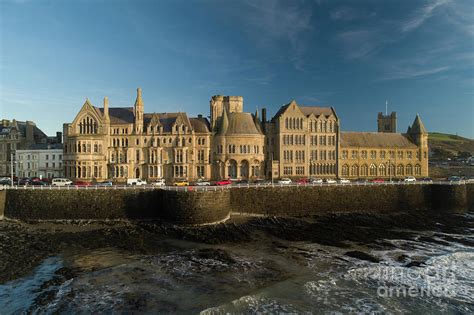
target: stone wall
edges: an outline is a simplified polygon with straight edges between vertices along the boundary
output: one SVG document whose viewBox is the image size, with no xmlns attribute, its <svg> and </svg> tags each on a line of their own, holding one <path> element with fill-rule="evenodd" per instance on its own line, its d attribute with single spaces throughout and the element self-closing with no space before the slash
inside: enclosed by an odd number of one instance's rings
<svg viewBox="0 0 474 315">
<path fill-rule="evenodd" d="M 28 220 L 66 220 L 95 219 L 99 220 L 108 219 L 162 219 L 172 223 L 183 224 L 205 224 L 225 220 L 229 215 L 229 190 L 202 192 L 196 191 L 182 192 L 158 190 L 130 190 L 108 190 L 7 190 L 6 194 L 5 217 Z"/>
<path fill-rule="evenodd" d="M 174 191 L 137 189 L 117 190 L 14 190 L 0 191 L 0 218 L 4 207 L 5 218 L 30 220 L 151 219 L 155 219 L 178 224 L 203 224 L 219 222 L 227 219 L 231 211 L 246 214 L 256 214 L 274 216 L 304 216 L 340 212 L 385 213 L 419 211 L 437 211 L 463 212 L 474 209 L 474 184 L 466 185 L 393 185 L 337 186 L 277 187 L 240 188 L 211 191 Z"/>
<path fill-rule="evenodd" d="M 4 190 L 0 190 L 0 220 L 3 219 L 4 215 L 5 206 L 6 200 L 6 191 Z"/>
<path fill-rule="evenodd" d="M 329 213 L 342 212 L 385 213 L 416 211 L 465 211 L 469 209 L 473 209 L 474 189 L 472 185 L 398 185 L 334 186 L 281 187 L 266 187 L 251 189 L 242 188 L 231 190 L 231 207 L 233 211 L 245 214 L 258 214 L 280 216 L 302 216 Z"/>
</svg>

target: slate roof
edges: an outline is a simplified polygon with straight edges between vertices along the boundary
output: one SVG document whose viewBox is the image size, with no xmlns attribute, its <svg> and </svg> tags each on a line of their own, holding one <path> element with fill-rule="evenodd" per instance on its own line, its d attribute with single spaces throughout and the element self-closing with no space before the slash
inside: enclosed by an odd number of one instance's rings
<svg viewBox="0 0 474 315">
<path fill-rule="evenodd" d="M 245 113 L 232 113 L 228 114 L 229 124 L 227 130 L 226 135 L 241 134 L 253 134 L 258 135 L 262 134 L 258 129 L 255 124 L 253 117 L 250 113 Z"/>
<path fill-rule="evenodd" d="M 110 123 L 113 124 L 127 124 L 134 123 L 134 108 L 132 107 L 109 107 L 109 113 Z M 102 117 L 103 113 L 104 109 L 95 107 L 99 112 Z"/>
<path fill-rule="evenodd" d="M 328 116 L 332 114 L 337 117 L 336 113 L 335 112 L 332 107 L 307 106 L 301 106 L 296 103 L 294 100 L 289 103 L 280 107 L 280 108 L 277 112 L 272 119 L 272 120 L 276 119 L 283 114 L 288 107 L 293 104 L 295 104 L 301 111 L 305 116 L 309 116 L 313 113 L 317 117 L 321 115 Z"/>
<path fill-rule="evenodd" d="M 378 148 L 389 148 L 393 147 L 398 148 L 418 148 L 406 135 L 397 133 L 390 133 L 368 132 L 341 132 L 341 147 L 364 147 L 371 148 L 369 147 Z"/>
<path fill-rule="evenodd" d="M 193 118 L 190 118 L 190 120 L 193 130 L 197 133 L 206 133 L 210 132 L 210 124 L 207 118 L 201 117 L 197 117 Z"/>
<path fill-rule="evenodd" d="M 47 138 L 47 135 L 40 129 L 35 125 L 33 128 L 33 136 L 35 140 L 35 141 L 39 142 L 42 140 Z M 16 125 L 19 131 L 23 137 L 26 137 L 26 122 L 22 121 L 16 121 Z M 0 133 L 3 134 L 9 134 L 11 130 L 11 129 L 15 127 L 13 126 L 11 120 L 9 125 L 6 125 L 0 124 Z"/>
<path fill-rule="evenodd" d="M 427 133 L 423 123 L 422 123 L 421 119 L 418 114 L 417 114 L 415 119 L 410 129 L 409 130 L 410 133 L 415 134 Z"/>
</svg>

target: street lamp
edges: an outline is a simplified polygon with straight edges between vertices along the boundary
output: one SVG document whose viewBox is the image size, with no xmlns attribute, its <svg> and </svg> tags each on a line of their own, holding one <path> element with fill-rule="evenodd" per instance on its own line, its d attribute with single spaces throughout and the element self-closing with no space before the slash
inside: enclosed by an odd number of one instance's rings
<svg viewBox="0 0 474 315">
<path fill-rule="evenodd" d="M 14 177 L 14 164 L 17 164 L 16 160 L 15 162 L 14 160 L 14 156 L 15 156 L 13 152 L 11 154 L 11 187 L 13 187 Z"/>
</svg>

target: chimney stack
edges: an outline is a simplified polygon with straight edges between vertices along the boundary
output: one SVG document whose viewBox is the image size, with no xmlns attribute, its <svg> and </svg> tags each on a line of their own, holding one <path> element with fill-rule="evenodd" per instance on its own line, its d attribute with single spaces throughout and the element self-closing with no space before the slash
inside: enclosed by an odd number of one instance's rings
<svg viewBox="0 0 474 315">
<path fill-rule="evenodd" d="M 62 132 L 56 132 L 56 143 L 61 144 L 62 142 Z"/>
<path fill-rule="evenodd" d="M 262 108 L 262 122 L 265 123 L 267 122 L 267 116 L 266 118 L 267 111 L 266 113 L 266 108 Z"/>
</svg>

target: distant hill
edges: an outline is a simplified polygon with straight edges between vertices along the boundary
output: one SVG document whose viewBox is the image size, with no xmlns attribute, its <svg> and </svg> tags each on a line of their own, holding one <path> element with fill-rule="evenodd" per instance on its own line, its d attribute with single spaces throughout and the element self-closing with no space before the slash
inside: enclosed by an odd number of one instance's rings
<svg viewBox="0 0 474 315">
<path fill-rule="evenodd" d="M 455 135 L 434 132 L 429 134 L 429 147 L 433 154 L 433 158 L 444 158 L 458 156 L 460 152 L 468 152 L 472 155 L 474 155 L 474 140 Z"/>
</svg>

